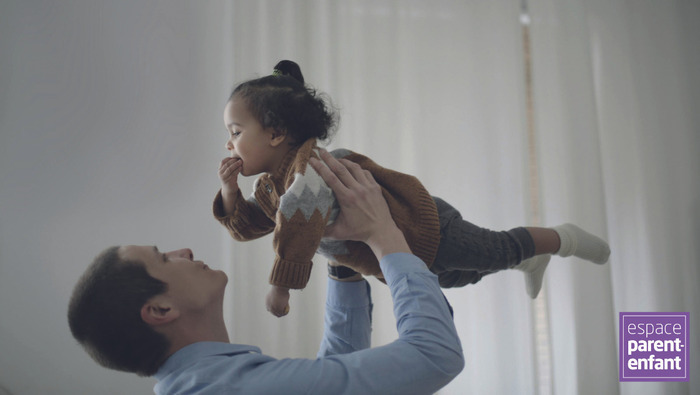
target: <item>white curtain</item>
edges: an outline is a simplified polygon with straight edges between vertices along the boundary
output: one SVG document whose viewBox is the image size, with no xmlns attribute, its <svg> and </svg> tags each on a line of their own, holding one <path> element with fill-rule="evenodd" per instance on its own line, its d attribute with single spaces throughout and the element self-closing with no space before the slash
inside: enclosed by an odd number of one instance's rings
<svg viewBox="0 0 700 395">
<path fill-rule="evenodd" d="M 190 247 L 211 266 L 224 268 L 230 275 L 225 311 L 233 342 L 256 344 L 276 357 L 314 357 L 321 337 L 326 278 L 324 259 L 318 259 L 306 290 L 293 292 L 290 316 L 278 320 L 264 310 L 264 297 L 273 256 L 270 237 L 247 243 L 234 242 L 211 217 L 211 202 L 218 187 L 216 166 L 225 153 L 222 114 L 225 99 L 236 82 L 268 74 L 280 58 L 298 61 L 309 83 L 331 96 L 341 113 L 341 128 L 328 148 L 343 147 L 364 153 L 385 166 L 418 176 L 431 192 L 456 206 L 468 221 L 493 229 L 507 229 L 533 221 L 531 186 L 535 185 L 540 222 L 547 226 L 572 221 L 610 240 L 611 263 L 600 266 L 570 258 L 553 258 L 544 283 L 549 349 L 536 348 L 534 339 L 542 334 L 519 272 L 512 271 L 490 275 L 477 284 L 445 291 L 453 306 L 467 361 L 464 371 L 441 394 L 698 394 L 698 336 L 690 337 L 690 383 L 618 383 L 617 372 L 617 314 L 622 311 L 690 311 L 691 336 L 700 326 L 698 279 L 700 215 L 700 50 L 700 3 L 693 1 L 529 0 L 537 184 L 529 173 L 525 65 L 519 0 L 348 0 L 90 1 L 34 2 L 4 1 L 0 15 L 0 335 L 0 387 L 19 394 L 66 393 L 147 393 L 154 382 L 97 367 L 70 338 L 64 313 L 73 284 L 89 260 L 104 246 L 126 243 L 157 244 L 162 250 Z M 375 304 L 373 342 L 381 346 L 397 337 L 387 287 L 372 279 Z M 244 179 L 242 188 L 249 193 L 253 179 Z"/>
<path fill-rule="evenodd" d="M 547 226 L 571 221 L 611 241 L 613 254 L 609 265 L 599 266 L 574 259 L 553 258 L 546 280 L 549 334 L 549 360 L 535 360 L 534 319 L 519 273 L 502 273 L 488 277 L 477 285 L 446 292 L 453 305 L 467 359 L 465 371 L 440 393 L 651 393 L 693 393 L 693 383 L 618 383 L 617 314 L 621 311 L 691 311 L 691 328 L 698 323 L 697 292 L 699 253 L 693 232 L 698 230 L 699 167 L 698 78 L 691 72 L 698 69 L 697 28 L 698 5 L 690 2 L 533 1 L 529 5 L 540 221 Z M 383 165 L 419 176 L 433 194 L 443 197 L 461 210 L 466 219 L 485 227 L 503 229 L 524 224 L 531 220 L 528 165 L 523 44 L 518 1 L 467 2 L 447 1 L 330 1 L 239 2 L 233 6 L 233 78 L 239 80 L 266 74 L 277 60 L 287 58 L 299 61 L 309 83 L 331 95 L 342 112 L 342 127 L 329 147 L 344 147 L 366 153 Z M 321 320 L 325 262 L 318 260 L 309 288 L 293 294 L 291 315 L 283 320 L 252 314 L 260 309 L 269 264 L 234 265 L 234 317 L 251 317 L 233 324 L 234 339 L 264 344 L 272 355 L 313 356 L 320 329 L 307 323 Z M 388 294 L 381 284 L 373 282 L 376 305 L 373 341 L 378 345 L 396 338 Z M 263 244 L 235 246 L 232 261 L 271 262 L 271 254 Z M 548 364 L 551 375 L 542 380 L 537 362 Z M 698 347 L 691 342 L 691 361 Z"/>
<path fill-rule="evenodd" d="M 578 263 L 552 265 L 548 273 L 555 393 L 614 393 L 617 387 L 622 394 L 681 394 L 698 393 L 698 365 L 691 364 L 691 383 L 617 383 L 616 354 L 619 312 L 690 312 L 690 361 L 698 359 L 697 330 L 700 316 L 698 292 L 700 253 L 698 243 L 700 188 L 700 121 L 698 107 L 700 57 L 697 50 L 699 3 L 684 1 L 650 2 L 620 1 L 567 2 L 531 0 L 535 97 L 540 145 L 543 209 L 548 224 L 570 219 L 606 236 L 612 245 L 611 263 L 604 268 Z"/>
</svg>

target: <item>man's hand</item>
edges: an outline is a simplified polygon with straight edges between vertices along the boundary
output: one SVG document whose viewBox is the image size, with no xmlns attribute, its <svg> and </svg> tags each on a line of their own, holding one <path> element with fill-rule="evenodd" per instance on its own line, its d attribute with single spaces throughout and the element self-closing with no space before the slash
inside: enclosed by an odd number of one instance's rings
<svg viewBox="0 0 700 395">
<path fill-rule="evenodd" d="M 402 233 L 398 228 L 392 217 L 379 185 L 368 170 L 364 170 L 357 164 L 344 159 L 337 160 L 325 150 L 321 149 L 320 155 L 326 166 L 313 157 L 309 163 L 321 176 L 335 194 L 341 209 L 340 213 L 334 223 L 326 228 L 324 237 L 342 240 L 352 240 L 364 242 L 370 246 L 379 260 L 388 253 L 397 252 L 411 252 Z"/>
</svg>

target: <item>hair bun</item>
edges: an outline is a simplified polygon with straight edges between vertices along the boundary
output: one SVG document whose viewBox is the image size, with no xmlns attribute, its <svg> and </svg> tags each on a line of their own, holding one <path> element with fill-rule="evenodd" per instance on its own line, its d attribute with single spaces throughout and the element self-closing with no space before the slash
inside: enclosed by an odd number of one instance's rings
<svg viewBox="0 0 700 395">
<path fill-rule="evenodd" d="M 274 70 L 276 74 L 286 75 L 291 77 L 295 79 L 304 85 L 304 78 L 301 72 L 300 68 L 298 64 L 292 61 L 288 60 L 282 60 L 275 65 Z"/>
</svg>

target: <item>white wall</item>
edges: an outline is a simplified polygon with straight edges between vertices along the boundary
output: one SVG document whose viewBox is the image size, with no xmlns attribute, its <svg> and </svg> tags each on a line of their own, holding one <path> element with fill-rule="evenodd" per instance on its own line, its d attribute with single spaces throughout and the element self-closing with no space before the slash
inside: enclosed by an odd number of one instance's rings
<svg viewBox="0 0 700 395">
<path fill-rule="evenodd" d="M 3 1 L 0 8 L 0 384 L 15 394 L 135 394 L 152 392 L 153 380 L 105 370 L 93 363 L 71 337 L 65 316 L 70 293 L 76 280 L 95 254 L 111 245 L 129 243 L 157 244 L 161 250 L 189 247 L 210 266 L 222 267 L 221 228 L 211 215 L 211 202 L 218 187 L 216 171 L 226 137 L 220 116 L 233 80 L 224 54 L 224 2 L 154 1 Z"/>
</svg>

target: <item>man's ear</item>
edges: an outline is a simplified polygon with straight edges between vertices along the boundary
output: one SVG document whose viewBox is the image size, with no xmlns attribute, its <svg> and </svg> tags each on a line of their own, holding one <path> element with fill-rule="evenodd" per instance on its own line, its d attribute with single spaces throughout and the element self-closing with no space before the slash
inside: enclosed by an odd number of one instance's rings
<svg viewBox="0 0 700 395">
<path fill-rule="evenodd" d="M 287 136 L 287 131 L 283 129 L 272 129 L 271 134 L 271 140 L 270 142 L 271 146 L 275 147 L 279 146 L 282 142 L 284 142 Z"/>
<path fill-rule="evenodd" d="M 143 321 L 152 326 L 158 326 L 172 322 L 180 316 L 180 312 L 173 306 L 169 303 L 161 300 L 151 299 L 142 306 L 140 313 Z"/>
</svg>

